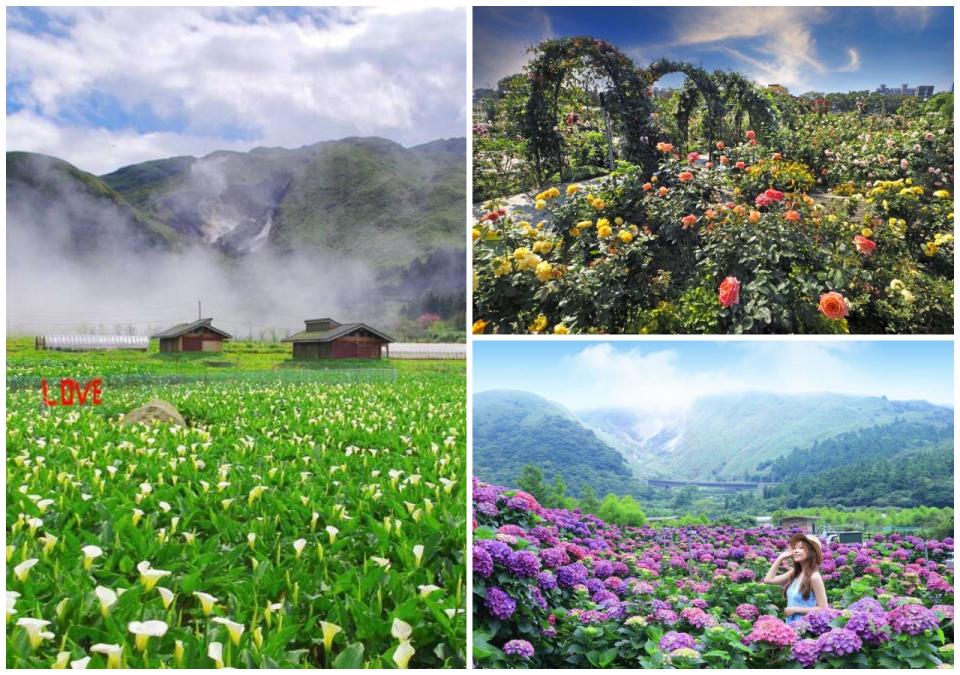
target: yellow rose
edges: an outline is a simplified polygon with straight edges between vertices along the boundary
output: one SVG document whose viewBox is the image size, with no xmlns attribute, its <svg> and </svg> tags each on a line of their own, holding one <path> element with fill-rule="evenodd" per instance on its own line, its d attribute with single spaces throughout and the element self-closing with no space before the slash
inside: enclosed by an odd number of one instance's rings
<svg viewBox="0 0 960 675">
<path fill-rule="evenodd" d="M 606 218 L 600 218 L 602 219 L 598 219 L 596 224 L 598 228 L 609 227 L 610 225 L 609 220 Z"/>
<path fill-rule="evenodd" d="M 570 331 L 568 327 L 561 323 L 557 323 L 553 329 L 553 333 L 560 335 L 569 334 Z"/>
<path fill-rule="evenodd" d="M 598 227 L 597 234 L 599 238 L 609 238 L 612 234 L 612 228 L 609 226 L 604 226 L 602 227 Z"/>
<path fill-rule="evenodd" d="M 545 208 L 546 206 L 546 201 L 542 199 L 538 199 L 535 203 L 535 209 L 537 210 L 541 210 Z"/>
<path fill-rule="evenodd" d="M 500 277 L 510 273 L 512 270 L 512 266 L 510 260 L 505 257 L 493 259 L 494 271 L 495 277 Z"/>
<path fill-rule="evenodd" d="M 543 331 L 546 327 L 548 322 L 546 318 L 543 314 L 539 314 L 536 318 L 529 326 L 528 329 L 533 333 L 539 333 Z"/>
<path fill-rule="evenodd" d="M 577 222 L 576 227 L 580 229 L 585 229 L 589 228 L 593 226 L 593 222 L 589 220 L 584 220 L 584 221 Z"/>
<path fill-rule="evenodd" d="M 481 319 L 473 323 L 472 330 L 473 334 L 482 334 L 489 322 Z"/>
<path fill-rule="evenodd" d="M 472 233 L 473 242 L 474 241 L 476 241 L 481 236 L 481 232 L 478 228 L 473 228 Z"/>
<path fill-rule="evenodd" d="M 624 222 L 623 218 L 618 216 L 614 219 L 614 223 L 618 226 L 622 226 Z"/>
<path fill-rule="evenodd" d="M 544 283 L 552 279 L 553 271 L 553 266 L 548 262 L 543 261 L 536 266 L 535 273 L 538 280 Z"/>
<path fill-rule="evenodd" d="M 566 189 L 566 195 L 571 196 L 575 194 L 579 191 L 580 187 L 578 184 L 569 184 Z"/>
<path fill-rule="evenodd" d="M 630 231 L 626 230 L 621 230 L 617 235 L 621 242 L 625 244 L 629 244 L 633 240 L 634 236 Z"/>
<path fill-rule="evenodd" d="M 869 238 L 873 236 L 873 232 L 872 229 L 868 227 L 864 227 L 861 232 L 861 235 L 864 237 Z"/>
</svg>

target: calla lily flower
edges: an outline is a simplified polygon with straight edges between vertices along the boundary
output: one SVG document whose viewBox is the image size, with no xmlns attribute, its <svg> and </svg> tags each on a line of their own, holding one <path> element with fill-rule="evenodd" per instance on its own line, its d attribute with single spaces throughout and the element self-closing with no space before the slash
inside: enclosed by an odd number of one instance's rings
<svg viewBox="0 0 960 675">
<path fill-rule="evenodd" d="M 415 559 L 415 566 L 418 567 L 421 565 L 424 552 L 424 546 L 420 544 L 413 546 L 413 552 Z"/>
<path fill-rule="evenodd" d="M 6 591 L 6 621 L 8 622 L 12 615 L 16 613 L 15 606 L 17 600 L 20 596 L 19 592 L 11 591 Z"/>
<path fill-rule="evenodd" d="M 198 598 L 201 604 L 201 608 L 204 615 L 207 616 L 212 612 L 214 606 L 218 599 L 209 594 L 202 592 L 194 592 L 193 595 Z"/>
<path fill-rule="evenodd" d="M 153 589 L 161 578 L 171 575 L 172 572 L 164 570 L 153 569 L 148 561 L 143 561 L 136 566 L 140 574 L 140 579 L 144 587 L 145 591 L 149 592 Z"/>
<path fill-rule="evenodd" d="M 245 628 L 245 624 L 238 623 L 224 617 L 214 617 L 211 621 L 226 626 L 232 643 L 236 646 L 239 646 L 240 640 Z"/>
<path fill-rule="evenodd" d="M 443 589 L 439 587 L 434 585 L 421 585 L 417 587 L 419 588 L 421 598 L 426 598 L 432 593 Z"/>
<path fill-rule="evenodd" d="M 207 655 L 214 661 L 216 669 L 223 668 L 223 645 L 219 642 L 211 642 L 208 647 Z"/>
<path fill-rule="evenodd" d="M 339 532 L 338 528 L 331 525 L 325 528 L 328 534 L 329 538 L 329 543 L 332 544 L 335 542 L 336 537 Z"/>
<path fill-rule="evenodd" d="M 407 669 L 411 657 L 415 654 L 415 650 L 412 646 L 409 641 L 402 641 L 396 649 L 393 656 L 393 660 L 399 669 Z"/>
<path fill-rule="evenodd" d="M 95 545 L 87 545 L 81 549 L 84 555 L 83 565 L 84 569 L 89 570 L 92 566 L 94 560 L 103 555 L 103 550 L 99 547 Z"/>
<path fill-rule="evenodd" d="M 128 630 L 135 635 L 135 644 L 138 651 L 143 652 L 147 649 L 149 637 L 162 637 L 168 631 L 168 626 L 165 622 L 157 620 L 149 620 L 151 621 L 141 622 L 136 621 L 128 623 Z"/>
<path fill-rule="evenodd" d="M 80 659 L 71 662 L 70 665 L 71 669 L 86 669 L 92 657 L 87 656 Z"/>
<path fill-rule="evenodd" d="M 293 542 L 293 546 L 295 550 L 295 557 L 298 558 L 300 557 L 307 543 L 306 539 L 301 538 Z"/>
<path fill-rule="evenodd" d="M 169 589 L 163 587 L 157 586 L 157 590 L 161 597 L 162 602 L 165 609 L 169 609 L 175 598 L 175 593 Z"/>
<path fill-rule="evenodd" d="M 54 633 L 43 630 L 46 626 L 50 625 L 50 621 L 36 618 L 24 617 L 17 620 L 17 626 L 21 627 L 27 632 L 29 643 L 32 649 L 37 649 L 44 639 L 52 639 L 55 637 Z"/>
<path fill-rule="evenodd" d="M 412 627 L 407 623 L 399 619 L 394 618 L 391 629 L 391 635 L 396 639 L 402 641 L 408 641 L 412 633 Z"/>
<path fill-rule="evenodd" d="M 51 669 L 66 669 L 72 653 L 68 651 L 58 652 L 55 662 L 51 665 Z"/>
<path fill-rule="evenodd" d="M 320 621 L 322 631 L 324 647 L 326 652 L 329 653 L 331 649 L 334 638 L 342 630 L 340 626 L 326 621 Z"/>
<path fill-rule="evenodd" d="M 34 558 L 32 558 L 22 562 L 14 567 L 14 574 L 18 580 L 22 583 L 26 581 L 28 577 L 30 569 L 40 561 Z"/>
<path fill-rule="evenodd" d="M 121 667 L 122 646 L 115 644 L 106 644 L 100 643 L 94 645 L 90 648 L 90 652 L 95 653 L 100 653 L 106 655 L 107 659 L 107 669 L 117 669 Z"/>
<path fill-rule="evenodd" d="M 117 602 L 118 594 L 111 589 L 101 586 L 96 586 L 95 593 L 100 603 L 100 609 L 102 616 L 106 617 L 109 613 L 110 607 Z"/>
</svg>

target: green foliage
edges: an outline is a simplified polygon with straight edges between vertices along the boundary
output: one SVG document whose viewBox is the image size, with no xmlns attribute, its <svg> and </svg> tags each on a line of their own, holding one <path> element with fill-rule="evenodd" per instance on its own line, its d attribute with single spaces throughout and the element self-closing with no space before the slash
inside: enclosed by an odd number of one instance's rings
<svg viewBox="0 0 960 675">
<path fill-rule="evenodd" d="M 643 490 L 633 478 L 621 455 L 605 444 L 560 406 L 533 395 L 520 392 L 492 391 L 474 395 L 473 431 L 474 474 L 483 480 L 503 485 L 516 484 L 521 473 L 527 476 L 528 485 L 545 492 L 549 490 L 543 480 L 554 481 L 560 476 L 572 496 L 583 496 L 587 487 L 608 493 L 641 495 Z"/>
<path fill-rule="evenodd" d="M 646 516 L 633 497 L 628 495 L 620 497 L 614 494 L 607 494 L 596 511 L 596 514 L 606 521 L 622 525 L 640 527 L 646 524 Z"/>
</svg>

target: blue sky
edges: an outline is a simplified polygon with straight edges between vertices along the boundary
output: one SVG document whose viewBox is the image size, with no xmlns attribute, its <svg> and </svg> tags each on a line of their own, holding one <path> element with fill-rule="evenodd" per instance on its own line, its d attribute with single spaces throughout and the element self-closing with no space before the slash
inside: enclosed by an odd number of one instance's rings
<svg viewBox="0 0 960 675">
<path fill-rule="evenodd" d="M 7 8 L 7 148 L 54 154 L 98 175 L 134 162 L 176 155 L 202 155 L 219 149 L 246 150 L 259 146 L 295 147 L 353 135 L 380 135 L 408 146 L 443 137 L 464 136 L 466 119 L 466 10 L 462 8 L 415 9 L 388 7 L 349 8 L 107 7 Z"/>
<path fill-rule="evenodd" d="M 884 83 L 889 86 L 933 84 L 937 91 L 949 90 L 953 82 L 953 7 L 732 7 L 487 7 L 474 9 L 474 87 L 494 86 L 501 77 L 519 72 L 530 56 L 524 50 L 543 39 L 586 34 L 613 43 L 642 67 L 661 56 L 693 62 L 709 70 L 733 69 L 764 85 L 778 82 L 795 94 L 811 90 L 827 91 L 872 90 Z M 662 79 L 661 86 L 675 86 L 683 80 L 680 74 Z"/>
<path fill-rule="evenodd" d="M 473 392 L 495 389 L 516 389 L 532 392 L 576 410 L 608 406 L 634 405 L 667 413 L 682 409 L 698 397 L 740 391 L 767 391 L 789 394 L 824 392 L 886 397 L 896 400 L 920 399 L 953 406 L 953 346 L 952 342 L 907 340 L 859 341 L 809 341 L 768 339 L 760 341 L 592 341 L 554 340 L 476 340 L 473 345 Z"/>
</svg>

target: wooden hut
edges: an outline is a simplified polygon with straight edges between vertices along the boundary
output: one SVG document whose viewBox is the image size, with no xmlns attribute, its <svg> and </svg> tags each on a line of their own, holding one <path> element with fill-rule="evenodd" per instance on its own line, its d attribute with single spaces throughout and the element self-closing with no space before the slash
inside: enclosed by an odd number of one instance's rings
<svg viewBox="0 0 960 675">
<path fill-rule="evenodd" d="M 232 336 L 212 325 L 212 318 L 206 318 L 190 323 L 179 324 L 152 336 L 160 340 L 160 352 L 221 352 L 224 340 L 229 340 Z"/>
<path fill-rule="evenodd" d="M 393 338 L 363 323 L 355 323 L 341 324 L 330 318 L 305 320 L 305 329 L 282 340 L 293 344 L 293 359 L 301 360 L 342 359 L 346 358 L 367 359 L 381 359 L 382 348 L 390 343 L 394 342 Z"/>
</svg>

